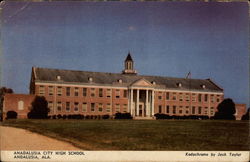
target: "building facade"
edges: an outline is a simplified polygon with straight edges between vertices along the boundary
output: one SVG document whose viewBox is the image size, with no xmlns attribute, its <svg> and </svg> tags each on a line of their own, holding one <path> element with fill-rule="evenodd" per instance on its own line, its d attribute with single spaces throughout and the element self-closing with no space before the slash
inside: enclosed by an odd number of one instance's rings
<svg viewBox="0 0 250 162">
<path fill-rule="evenodd" d="M 36 95 L 43 96 L 47 99 L 50 110 L 50 115 L 55 115 L 59 114 L 64 115 L 74 114 L 93 115 L 113 115 L 118 112 L 129 112 L 136 119 L 152 119 L 156 113 L 162 113 L 170 115 L 181 116 L 197 115 L 214 116 L 217 106 L 224 98 L 224 91 L 210 79 L 201 79 L 179 78 L 156 76 L 138 75 L 136 70 L 134 68 L 134 62 L 129 52 L 124 64 L 124 70 L 120 73 L 109 73 L 67 70 L 32 67 L 30 86 L 30 95 Z"/>
</svg>

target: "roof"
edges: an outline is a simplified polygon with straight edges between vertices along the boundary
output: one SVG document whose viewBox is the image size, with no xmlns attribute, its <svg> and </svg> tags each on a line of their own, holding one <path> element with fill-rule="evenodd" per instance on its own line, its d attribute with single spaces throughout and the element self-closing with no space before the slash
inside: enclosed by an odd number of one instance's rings
<svg viewBox="0 0 250 162">
<path fill-rule="evenodd" d="M 188 90 L 211 91 L 217 91 L 221 92 L 224 90 L 209 79 L 194 79 L 178 78 L 158 76 L 136 75 L 131 75 L 119 73 L 92 72 L 88 71 L 65 70 L 60 69 L 38 68 L 33 68 L 33 73 L 35 77 L 35 81 L 46 82 L 54 82 L 67 83 L 90 84 L 90 78 L 92 78 L 91 84 L 117 85 L 124 86 L 129 86 L 135 82 L 142 79 L 146 80 L 151 83 L 155 82 L 155 88 L 175 89 L 182 90 Z M 119 80 L 122 81 L 123 82 L 119 82 Z M 178 85 L 181 84 L 181 86 Z"/>
<path fill-rule="evenodd" d="M 133 61 L 132 57 L 131 56 L 129 52 L 125 61 Z"/>
</svg>

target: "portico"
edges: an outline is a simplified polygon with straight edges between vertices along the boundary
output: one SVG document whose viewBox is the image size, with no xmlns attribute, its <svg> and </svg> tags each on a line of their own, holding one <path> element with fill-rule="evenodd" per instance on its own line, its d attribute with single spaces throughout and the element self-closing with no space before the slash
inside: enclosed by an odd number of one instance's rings
<svg viewBox="0 0 250 162">
<path fill-rule="evenodd" d="M 152 86 L 152 84 L 144 79 L 139 79 L 141 80 L 137 81 L 129 87 L 129 111 L 133 117 L 148 118 L 153 118 L 154 114 L 154 89 Z"/>
</svg>

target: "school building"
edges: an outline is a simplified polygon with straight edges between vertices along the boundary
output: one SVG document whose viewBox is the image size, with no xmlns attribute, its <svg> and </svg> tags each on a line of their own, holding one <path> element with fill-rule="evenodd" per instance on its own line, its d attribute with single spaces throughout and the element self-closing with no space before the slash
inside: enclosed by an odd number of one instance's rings
<svg viewBox="0 0 250 162">
<path fill-rule="evenodd" d="M 26 118 L 30 108 L 30 104 L 36 95 L 45 97 L 48 102 L 48 107 L 51 109 L 49 115 L 67 115 L 71 114 L 94 115 L 113 115 L 118 112 L 130 112 L 134 119 L 153 119 L 155 113 L 161 113 L 178 116 L 199 115 L 211 117 L 215 114 L 217 106 L 224 98 L 224 94 L 223 89 L 210 79 L 202 79 L 180 78 L 157 76 L 139 75 L 134 68 L 134 62 L 129 52 L 124 62 L 124 70 L 120 73 L 113 73 L 97 72 L 53 69 L 34 67 L 32 68 L 30 86 L 30 95 L 18 94 L 9 94 L 5 96 L 4 113 L 10 110 L 21 111 L 18 118 Z M 241 117 L 245 113 L 244 108 L 241 104 L 237 115 Z"/>
</svg>

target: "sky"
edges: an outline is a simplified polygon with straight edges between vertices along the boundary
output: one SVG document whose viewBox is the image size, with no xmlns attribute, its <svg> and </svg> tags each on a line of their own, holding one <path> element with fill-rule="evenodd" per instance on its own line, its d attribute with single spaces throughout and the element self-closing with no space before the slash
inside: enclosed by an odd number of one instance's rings
<svg viewBox="0 0 250 162">
<path fill-rule="evenodd" d="M 249 79 L 248 18 L 248 4 L 244 2 L 233 2 L 229 3 L 213 2 L 208 3 L 202 2 L 74 2 L 1 2 L 1 40 L 0 44 L 1 54 L 1 86 L 5 86 L 13 89 L 15 93 L 29 93 L 29 85 L 32 66 L 39 67 L 91 71 L 120 73 L 123 69 L 123 63 L 129 51 L 134 59 L 135 67 L 139 74 L 175 77 L 184 78 L 190 70 L 192 78 L 203 79 L 209 78 L 224 89 L 225 98 L 232 98 L 235 102 L 249 104 Z"/>
</svg>

